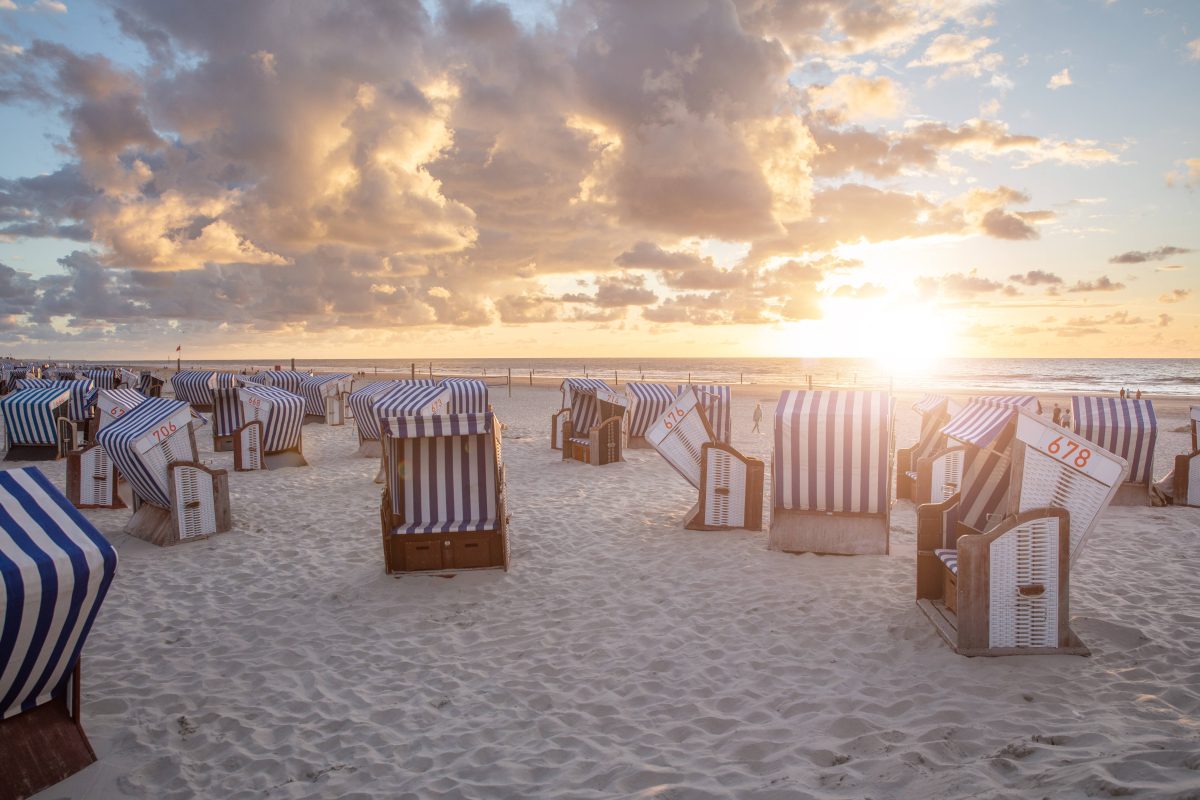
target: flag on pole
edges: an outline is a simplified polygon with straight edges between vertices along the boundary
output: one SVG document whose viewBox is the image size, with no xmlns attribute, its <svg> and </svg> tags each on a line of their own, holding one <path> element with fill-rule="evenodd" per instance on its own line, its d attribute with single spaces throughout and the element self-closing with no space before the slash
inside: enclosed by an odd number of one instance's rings
<svg viewBox="0 0 1200 800">
<path fill-rule="evenodd" d="M 176 347 L 176 352 L 181 352 L 181 345 Z"/>
</svg>

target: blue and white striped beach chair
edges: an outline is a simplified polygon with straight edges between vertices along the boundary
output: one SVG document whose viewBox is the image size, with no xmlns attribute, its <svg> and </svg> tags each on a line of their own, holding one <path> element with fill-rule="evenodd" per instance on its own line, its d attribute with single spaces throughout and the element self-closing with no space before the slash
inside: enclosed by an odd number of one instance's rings
<svg viewBox="0 0 1200 800">
<path fill-rule="evenodd" d="M 1111 502 L 1129 468 L 1124 460 L 1021 406 L 976 401 L 950 420 L 944 431 L 967 446 L 960 493 L 944 503 L 919 506 L 917 529 L 917 604 L 955 651 L 963 655 L 1086 654 L 1087 649 L 1070 628 L 1069 581 L 1071 567 L 1104 508 Z"/>
<path fill-rule="evenodd" d="M 359 444 L 358 455 L 366 457 L 382 457 L 380 423 L 381 417 L 412 416 L 431 416 L 449 413 L 451 390 L 440 382 L 426 379 L 385 381 L 369 385 L 351 394 L 347 400 L 355 421 Z"/>
<path fill-rule="evenodd" d="M 210 411 L 212 407 L 212 390 L 218 387 L 217 372 L 209 370 L 182 370 L 171 375 L 169 380 L 176 400 L 187 403 L 199 411 Z"/>
<path fill-rule="evenodd" d="M 349 394 L 352 387 L 353 377 L 348 373 L 328 373 L 306 377 L 300 384 L 297 393 L 305 400 L 306 422 L 320 422 L 330 424 L 342 424 L 339 419 L 344 420 L 344 409 L 345 395 Z"/>
<path fill-rule="evenodd" d="M 385 485 L 381 500 L 381 516 L 385 569 L 390 572 L 508 567 L 507 515 L 501 454 L 501 425 L 492 413 L 381 418 L 384 457 Z"/>
<path fill-rule="evenodd" d="M 240 413 L 244 422 L 235 433 L 235 471 L 307 466 L 302 449 L 302 432 L 305 414 L 305 401 L 299 396 L 280 388 L 256 385 L 247 385 L 240 389 Z"/>
<path fill-rule="evenodd" d="M 448 377 L 440 380 L 440 384 L 444 386 L 450 390 L 449 414 L 481 414 L 491 411 L 487 384 L 481 379 Z"/>
<path fill-rule="evenodd" d="M 789 390 L 782 393 L 775 412 L 775 439 L 772 463 L 773 505 L 768 546 L 773 550 L 843 554 L 886 554 L 889 550 L 890 494 L 893 436 L 893 400 L 886 391 L 801 391 Z"/>
<path fill-rule="evenodd" d="M 234 438 L 236 433 L 244 424 L 240 388 L 223 387 L 213 389 L 211 402 L 212 412 L 212 435 L 214 452 L 226 452 L 234 450 Z"/>
<path fill-rule="evenodd" d="M 135 513 L 125 528 L 125 532 L 159 545 L 169 545 L 206 537 L 229 529 L 231 525 L 226 471 L 208 469 L 198 462 L 191 410 L 185 402 L 163 398 L 148 398 L 97 433 L 98 441 L 130 484 Z"/>
<path fill-rule="evenodd" d="M 81 724 L 80 655 L 118 566 L 116 551 L 96 528 L 82 516 L 37 468 L 27 467 L 0 472 L 0 797 L 27 797 L 61 781 L 97 760 Z"/>
<path fill-rule="evenodd" d="M 639 382 L 626 383 L 625 390 L 628 401 L 628 409 L 626 415 L 626 446 L 632 449 L 648 448 L 652 446 L 646 439 L 646 432 L 661 415 L 673 406 L 679 393 L 676 386 L 663 383 Z"/>
<path fill-rule="evenodd" d="M 1112 505 L 1150 505 L 1150 486 L 1153 481 L 1154 454 L 1158 430 L 1157 420 L 1151 400 L 1092 396 L 1073 396 L 1072 401 L 1072 428 L 1074 432 L 1125 460 L 1129 465 L 1129 476 L 1112 501 Z"/>
<path fill-rule="evenodd" d="M 564 460 L 576 460 L 598 466 L 623 461 L 622 446 L 626 408 L 629 402 L 625 395 L 615 391 L 600 379 L 567 378 L 560 386 L 563 396 L 563 409 L 552 417 L 552 447 L 560 441 Z"/>
<path fill-rule="evenodd" d="M 74 445 L 74 427 L 69 422 L 70 387 L 62 383 L 50 382 L 46 386 L 18 389 L 0 399 L 0 410 L 5 428 L 8 460 L 45 460 L 63 457 Z"/>
</svg>

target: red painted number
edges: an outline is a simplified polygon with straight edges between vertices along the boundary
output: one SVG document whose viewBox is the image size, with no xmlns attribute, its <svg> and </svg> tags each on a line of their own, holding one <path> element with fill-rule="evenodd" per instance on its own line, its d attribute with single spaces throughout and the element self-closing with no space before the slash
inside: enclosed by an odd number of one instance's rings
<svg viewBox="0 0 1200 800">
<path fill-rule="evenodd" d="M 176 431 L 177 427 L 175 423 L 172 422 L 167 425 L 160 426 L 160 428 L 153 431 L 156 441 L 157 442 L 161 442 L 172 433 Z"/>
<path fill-rule="evenodd" d="M 669 413 L 664 425 L 668 430 L 672 429 L 674 424 L 682 419 L 685 413 L 682 408 L 677 407 Z"/>
<path fill-rule="evenodd" d="M 1081 468 L 1087 464 L 1091 454 L 1089 449 L 1081 447 L 1079 443 L 1069 439 L 1064 441 L 1064 437 L 1060 436 L 1049 443 L 1046 448 L 1047 452 L 1065 461 L 1073 460 L 1075 466 Z"/>
</svg>

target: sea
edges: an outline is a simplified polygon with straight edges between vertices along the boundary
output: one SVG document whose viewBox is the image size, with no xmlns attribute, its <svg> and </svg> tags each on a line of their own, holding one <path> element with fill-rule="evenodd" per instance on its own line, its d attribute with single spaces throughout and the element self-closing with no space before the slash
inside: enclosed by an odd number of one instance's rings
<svg viewBox="0 0 1200 800">
<path fill-rule="evenodd" d="M 491 382 L 507 381 L 510 369 L 514 384 L 532 377 L 595 377 L 620 383 L 637 380 L 775 384 L 832 388 L 888 388 L 899 391 L 990 391 L 1034 394 L 1137 391 L 1153 395 L 1200 396 L 1200 359 L 1096 359 L 974 358 L 944 359 L 916 370 L 909 364 L 893 366 L 873 359 L 747 358 L 622 358 L 560 359 L 542 358 L 430 359 L 399 358 L 395 359 L 295 359 L 295 368 L 320 372 L 338 371 L 359 374 L 406 372 L 419 377 L 432 375 L 484 377 Z M 292 366 L 291 360 L 262 359 L 205 361 L 185 360 L 182 366 L 241 372 Z M 164 362 L 134 362 L 130 366 L 165 367 Z"/>
</svg>

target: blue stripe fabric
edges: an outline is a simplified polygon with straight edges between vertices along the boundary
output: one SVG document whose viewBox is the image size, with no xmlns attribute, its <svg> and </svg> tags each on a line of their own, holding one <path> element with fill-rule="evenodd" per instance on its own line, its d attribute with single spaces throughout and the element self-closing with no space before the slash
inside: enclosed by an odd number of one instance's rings
<svg viewBox="0 0 1200 800">
<path fill-rule="evenodd" d="M 115 371 L 111 369 L 92 369 L 84 372 L 84 376 L 92 380 L 97 389 L 110 389 L 114 388 L 116 381 Z"/>
<path fill-rule="evenodd" d="M 560 386 L 563 396 L 563 408 L 570 407 L 572 428 L 577 434 L 586 436 L 588 431 L 600 422 L 598 405 L 595 395 L 598 390 L 617 394 L 607 383 L 599 379 L 581 378 L 566 378 Z"/>
<path fill-rule="evenodd" d="M 386 380 L 369 384 L 350 393 L 347 398 L 347 404 L 354 418 L 360 441 L 379 439 L 379 425 L 373 411 L 375 400 L 400 386 L 404 382 L 391 380 Z"/>
<path fill-rule="evenodd" d="M 106 427 L 113 420 L 121 416 L 145 400 L 145 396 L 133 389 L 123 386 L 115 389 L 99 390 L 97 403 L 100 413 L 99 428 Z"/>
<path fill-rule="evenodd" d="M 258 372 L 254 377 L 256 381 L 272 387 L 280 388 L 297 395 L 301 394 L 300 387 L 305 380 L 311 377 L 311 373 L 292 370 L 273 370 Z"/>
<path fill-rule="evenodd" d="M 165 398 L 148 398 L 97 433 L 97 440 L 129 482 L 135 493 L 145 501 L 163 508 L 170 508 L 170 498 L 166 463 L 158 464 L 142 454 L 145 448 L 153 448 L 172 437 L 187 437 L 191 413 L 187 403 Z M 193 448 L 189 460 L 195 460 L 196 455 Z M 174 431 L 168 430 L 171 423 L 177 427 Z"/>
<path fill-rule="evenodd" d="M 988 447 L 1017 413 L 1018 404 L 997 403 L 989 399 L 977 399 L 951 418 L 941 430 L 941 433 L 960 442 L 978 447 Z"/>
<path fill-rule="evenodd" d="M 677 394 L 682 392 L 689 388 L 693 389 L 719 442 L 731 444 L 731 387 L 727 385 L 681 384 L 677 386 Z"/>
<path fill-rule="evenodd" d="M 28 378 L 17 381 L 17 388 L 35 388 L 65 386 L 69 388 L 70 394 L 68 416 L 72 421 L 84 422 L 90 419 L 92 410 L 96 401 L 97 391 L 94 383 L 90 378 L 78 379 L 73 378 L 51 379 L 34 379 Z"/>
<path fill-rule="evenodd" d="M 295 449 L 300 446 L 305 413 L 304 398 L 280 388 L 248 385 L 239 390 L 241 398 L 241 415 L 246 422 L 257 418 L 263 422 L 263 452 L 269 454 Z"/>
<path fill-rule="evenodd" d="M 348 373 L 329 373 L 318 375 L 310 376 L 301 381 L 297 394 L 304 398 L 306 406 L 305 410 L 307 415 L 318 415 L 324 417 L 326 412 L 325 398 L 328 384 L 335 382 L 349 382 L 353 377 Z"/>
<path fill-rule="evenodd" d="M 487 385 L 483 380 L 466 378 L 443 378 L 440 384 L 450 389 L 450 395 L 449 414 L 464 414 L 487 413 L 489 404 L 489 398 Z"/>
<path fill-rule="evenodd" d="M 212 402 L 211 392 L 217 385 L 217 375 L 216 371 L 190 370 L 183 370 L 170 376 L 170 381 L 176 400 L 199 406 L 207 406 Z"/>
<path fill-rule="evenodd" d="M 922 398 L 912 405 L 912 410 L 921 415 L 924 415 L 941 407 L 948 403 L 948 397 L 936 394 L 925 394 Z"/>
<path fill-rule="evenodd" d="M 678 394 L 678 387 L 662 383 L 633 382 L 626 384 L 626 394 L 629 399 L 629 426 L 628 431 L 630 436 L 644 437 L 647 430 L 659 416 L 672 406 Z"/>
<path fill-rule="evenodd" d="M 355 414 L 361 436 L 364 440 L 380 438 L 380 419 L 390 417 L 427 416 L 446 413 L 450 398 L 450 389 L 440 384 L 432 385 L 418 381 L 398 381 L 395 386 L 385 393 L 377 396 L 372 403 L 369 413 L 360 418 L 357 409 Z"/>
<path fill-rule="evenodd" d="M 1128 482 L 1142 484 L 1151 482 L 1157 433 L 1157 421 L 1151 400 L 1115 397 L 1073 396 L 1072 401 L 1072 425 L 1075 432 L 1126 461 L 1130 466 Z"/>
<path fill-rule="evenodd" d="M 38 469 L 31 467 L 0 471 L 0 705 L 0 719 L 6 719 L 43 704 L 65 692 L 80 653 L 115 574 L 118 555 L 102 534 L 81 515 Z"/>
<path fill-rule="evenodd" d="M 51 382 L 50 386 L 19 389 L 0 399 L 0 413 L 3 417 L 9 445 L 54 445 L 57 441 L 57 431 L 55 421 L 55 409 L 69 405 L 71 393 L 66 385 Z"/>
<path fill-rule="evenodd" d="M 213 389 L 211 393 L 212 397 L 214 435 L 223 437 L 231 436 L 244 424 L 243 419 L 240 389 L 224 387 Z"/>
</svg>

